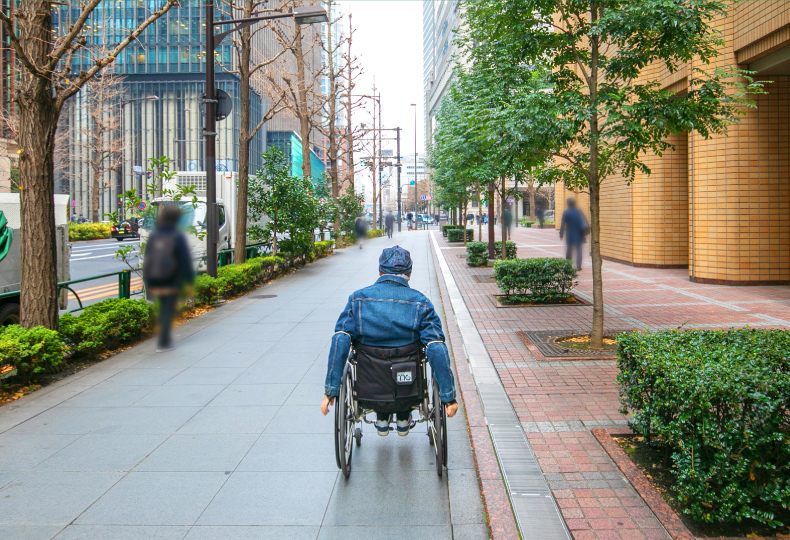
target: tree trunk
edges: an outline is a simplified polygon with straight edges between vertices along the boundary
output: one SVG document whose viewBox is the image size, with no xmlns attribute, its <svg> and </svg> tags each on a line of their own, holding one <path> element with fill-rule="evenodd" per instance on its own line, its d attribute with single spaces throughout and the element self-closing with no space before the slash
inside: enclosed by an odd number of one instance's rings
<svg viewBox="0 0 790 540">
<path fill-rule="evenodd" d="M 248 186 L 250 147 L 250 112 L 251 108 L 250 93 L 250 65 L 251 31 L 249 26 L 242 30 L 240 38 L 240 59 L 239 68 L 240 90 L 240 122 L 239 145 L 239 164 L 235 224 L 234 253 L 234 263 L 240 264 L 246 261 Z M 247 0 L 244 12 L 244 17 L 250 17 L 253 12 L 253 0 Z"/>
<path fill-rule="evenodd" d="M 478 207 L 478 213 L 477 217 L 478 225 L 478 241 L 482 243 L 482 202 L 480 188 L 480 184 L 479 179 L 476 183 L 476 188 Z"/>
<path fill-rule="evenodd" d="M 93 161 L 94 165 L 91 171 L 92 178 L 91 181 L 91 218 L 92 222 L 97 223 L 99 222 L 99 211 L 101 190 L 100 189 L 100 174 L 99 167 L 95 165 L 98 159 L 94 154 Z"/>
<path fill-rule="evenodd" d="M 273 220 L 274 224 L 273 226 L 272 247 L 272 256 L 276 256 L 277 254 L 277 227 L 276 220 L 277 219 Z"/>
<path fill-rule="evenodd" d="M 529 219 L 534 222 L 536 219 L 535 197 L 535 193 L 534 184 L 530 183 L 528 189 L 530 210 L 529 213 Z"/>
<path fill-rule="evenodd" d="M 495 239 L 494 216 L 495 187 L 493 182 L 490 182 L 488 190 L 488 242 L 489 260 L 493 260 L 496 258 L 495 251 Z"/>
<path fill-rule="evenodd" d="M 594 348 L 603 348 L 604 320 L 604 309 L 602 285 L 602 265 L 599 236 L 600 216 L 599 217 L 600 203 L 599 150 L 598 146 L 599 132 L 599 114 L 597 108 L 597 70 L 599 58 L 599 39 L 597 35 L 590 36 L 591 44 L 590 73 L 590 91 L 589 95 L 590 105 L 590 170 L 589 177 L 590 205 L 591 250 L 593 282 L 593 320 L 590 345 Z M 591 5 L 591 20 L 594 24 L 598 17 L 598 4 L 594 1 Z"/>
<path fill-rule="evenodd" d="M 507 252 L 506 248 L 507 240 L 507 231 L 505 223 L 505 212 L 507 201 L 507 193 L 505 187 L 506 178 L 502 178 L 502 183 L 501 195 L 500 212 L 501 236 L 502 241 L 501 248 L 501 260 L 507 260 Z"/>
<path fill-rule="evenodd" d="M 58 328 L 57 277 L 57 264 L 55 230 L 54 184 L 54 146 L 58 115 L 52 95 L 52 84 L 37 84 L 31 93 L 19 102 L 19 147 L 21 151 L 19 161 L 21 212 L 21 314 L 20 321 L 22 326 L 28 328 L 42 326 L 54 330 Z M 46 40 L 50 36 L 44 35 L 41 40 Z"/>
<path fill-rule="evenodd" d="M 302 147 L 302 171 L 303 177 L 312 178 L 312 171 L 310 157 L 310 142 L 311 120 L 309 117 L 309 107 L 306 82 L 304 53 L 302 39 L 302 34 L 300 25 L 296 24 L 295 49 L 295 55 L 297 71 L 297 93 L 299 102 L 298 107 L 299 113 L 300 132 Z"/>
</svg>

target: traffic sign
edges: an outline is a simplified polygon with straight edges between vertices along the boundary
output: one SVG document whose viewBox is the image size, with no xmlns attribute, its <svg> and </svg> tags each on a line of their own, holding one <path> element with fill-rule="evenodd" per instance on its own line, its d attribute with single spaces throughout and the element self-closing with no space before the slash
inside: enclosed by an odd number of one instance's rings
<svg viewBox="0 0 790 540">
<path fill-rule="evenodd" d="M 410 181 L 410 185 L 415 185 L 415 181 Z"/>
<path fill-rule="evenodd" d="M 76 206 L 76 201 L 74 200 L 71 201 L 71 206 L 74 207 Z"/>
<path fill-rule="evenodd" d="M 419 197 L 421 198 L 420 199 L 424 201 L 428 200 L 432 200 L 433 198 L 432 196 L 428 195 L 424 195 Z"/>
<path fill-rule="evenodd" d="M 508 204 L 509 203 L 512 203 L 516 201 L 513 199 L 507 199 Z"/>
<path fill-rule="evenodd" d="M 143 201 L 141 201 L 137 206 L 139 210 L 144 210 L 147 206 L 145 202 Z"/>
</svg>

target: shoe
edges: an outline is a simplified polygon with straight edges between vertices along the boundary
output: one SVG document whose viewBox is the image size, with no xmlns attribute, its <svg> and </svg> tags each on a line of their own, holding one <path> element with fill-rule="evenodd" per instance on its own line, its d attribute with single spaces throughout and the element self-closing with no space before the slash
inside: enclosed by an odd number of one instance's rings
<svg viewBox="0 0 790 540">
<path fill-rule="evenodd" d="M 157 353 L 161 353 L 171 351 L 175 349 L 176 348 L 174 344 L 170 344 L 162 346 L 162 345 L 157 346 L 156 351 Z"/>
<path fill-rule="evenodd" d="M 389 420 L 379 420 L 377 419 L 374 424 L 379 436 L 387 436 L 389 433 Z"/>
<path fill-rule="evenodd" d="M 397 432 L 399 436 L 404 437 L 409 434 L 410 426 L 410 420 L 408 419 L 406 420 L 397 420 L 396 425 Z"/>
</svg>

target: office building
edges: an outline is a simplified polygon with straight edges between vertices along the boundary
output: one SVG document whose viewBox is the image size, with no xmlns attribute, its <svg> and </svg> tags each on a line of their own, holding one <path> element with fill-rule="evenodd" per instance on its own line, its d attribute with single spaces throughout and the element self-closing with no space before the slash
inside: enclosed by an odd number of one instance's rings
<svg viewBox="0 0 790 540">
<path fill-rule="evenodd" d="M 733 3 L 728 17 L 716 20 L 714 25 L 722 34 L 725 44 L 710 65 L 694 65 L 695 69 L 710 70 L 729 65 L 755 72 L 755 80 L 774 81 L 765 87 L 767 94 L 754 96 L 756 108 L 746 109 L 740 122 L 729 127 L 726 135 L 714 135 L 706 140 L 696 132 L 671 137 L 676 150 L 648 156 L 645 161 L 652 171 L 650 177 L 639 173 L 630 187 L 622 178 L 608 178 L 601 187 L 601 248 L 603 256 L 637 266 L 673 268 L 688 268 L 689 279 L 696 282 L 727 284 L 790 284 L 790 89 L 790 1 Z M 689 64 L 671 73 L 659 66 L 648 66 L 640 76 L 680 95 L 687 90 L 692 72 Z M 556 212 L 561 215 L 568 192 L 559 184 L 556 191 Z M 586 195 L 579 194 L 580 207 L 589 207 Z"/>
<path fill-rule="evenodd" d="M 454 41 L 455 36 L 454 32 L 460 24 L 461 4 L 458 0 L 423 0 L 423 57 L 425 109 L 424 113 L 425 125 L 425 142 L 430 143 L 440 107 L 453 79 L 453 57 L 457 51 Z"/>
</svg>

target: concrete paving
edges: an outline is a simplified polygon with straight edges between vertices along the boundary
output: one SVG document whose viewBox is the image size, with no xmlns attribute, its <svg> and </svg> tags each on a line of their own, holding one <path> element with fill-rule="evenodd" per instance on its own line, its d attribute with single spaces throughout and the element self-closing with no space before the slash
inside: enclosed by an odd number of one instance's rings
<svg viewBox="0 0 790 540">
<path fill-rule="evenodd" d="M 347 248 L 188 323 L 177 329 L 178 349 L 158 355 L 150 341 L 0 409 L 0 540 L 7 539 L 280 539 L 481 539 L 489 537 L 464 417 L 449 420 L 449 469 L 441 479 L 435 474 L 433 453 L 422 426 L 405 438 L 377 436 L 371 426 L 365 425 L 362 446 L 354 449 L 352 477 L 345 479 L 335 465 L 332 415 L 324 417 L 318 412 L 333 326 L 350 293 L 376 280 L 378 256 L 383 248 L 396 242 L 410 250 L 415 262 L 411 285 L 427 294 L 441 312 L 441 304 L 427 233 L 418 231 L 370 241 L 363 249 Z"/>
</svg>

